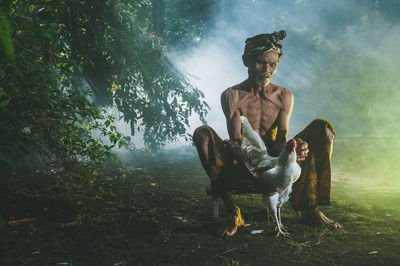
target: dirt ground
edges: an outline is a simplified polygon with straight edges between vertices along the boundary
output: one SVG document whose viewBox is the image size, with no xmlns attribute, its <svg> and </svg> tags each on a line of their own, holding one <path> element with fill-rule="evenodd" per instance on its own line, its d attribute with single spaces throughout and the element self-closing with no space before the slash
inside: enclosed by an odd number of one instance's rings
<svg viewBox="0 0 400 266">
<path fill-rule="evenodd" d="M 332 205 L 321 209 L 327 216 L 338 221 L 343 227 L 341 231 L 333 232 L 323 228 L 315 228 L 301 223 L 299 213 L 294 212 L 289 204 L 285 205 L 282 212 L 282 220 L 289 230 L 292 238 L 275 238 L 274 223 L 267 217 L 266 206 L 259 195 L 238 195 L 234 197 L 245 219 L 251 226 L 239 229 L 238 233 L 230 238 L 222 238 L 217 230 L 221 227 L 221 220 L 214 220 L 211 199 L 206 193 L 209 182 L 193 149 L 189 148 L 183 150 L 166 152 L 155 155 L 140 153 L 133 154 L 123 159 L 123 163 L 103 171 L 93 171 L 89 181 L 82 182 L 77 172 L 67 180 L 55 171 L 37 173 L 15 179 L 0 186 L 0 237 L 0 265 L 298 265 L 399 265 L 400 235 L 399 230 L 400 214 L 397 209 L 377 207 L 369 202 L 357 201 L 351 192 L 355 188 L 354 183 L 345 181 L 346 174 L 339 170 L 334 173 L 337 177 L 333 180 Z M 398 204 L 399 198 L 389 195 L 388 201 Z M 264 230 L 259 234 L 250 234 L 254 230 Z M 224 210 L 221 203 L 222 215 Z"/>
</svg>

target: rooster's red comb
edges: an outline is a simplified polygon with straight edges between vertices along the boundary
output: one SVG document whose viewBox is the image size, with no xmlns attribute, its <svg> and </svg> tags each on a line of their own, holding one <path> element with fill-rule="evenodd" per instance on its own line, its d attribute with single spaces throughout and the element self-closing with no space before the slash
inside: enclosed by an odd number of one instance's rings
<svg viewBox="0 0 400 266">
<path fill-rule="evenodd" d="M 296 139 L 291 139 L 287 142 L 286 147 L 287 151 L 290 152 L 295 150 L 297 146 L 297 144 L 295 140 Z"/>
</svg>

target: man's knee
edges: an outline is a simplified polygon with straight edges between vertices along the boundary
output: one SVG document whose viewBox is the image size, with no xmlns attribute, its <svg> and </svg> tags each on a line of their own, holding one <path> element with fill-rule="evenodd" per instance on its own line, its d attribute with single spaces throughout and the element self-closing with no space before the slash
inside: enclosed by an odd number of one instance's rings
<svg viewBox="0 0 400 266">
<path fill-rule="evenodd" d="M 331 122 L 327 120 L 321 119 L 314 119 L 311 124 L 316 128 L 317 128 L 322 131 L 320 131 L 326 138 L 329 143 L 333 143 L 335 136 L 335 131 L 333 126 Z"/>
<path fill-rule="evenodd" d="M 327 139 L 329 143 L 333 143 L 335 136 L 335 135 L 331 129 L 327 127 L 325 130 L 325 131 L 327 138 Z"/>
<path fill-rule="evenodd" d="M 210 133 L 207 129 L 206 126 L 202 126 L 198 128 L 197 128 L 194 133 L 193 136 L 193 141 L 195 145 L 198 149 L 203 149 L 206 147 L 208 147 L 208 143 L 210 138 Z"/>
</svg>

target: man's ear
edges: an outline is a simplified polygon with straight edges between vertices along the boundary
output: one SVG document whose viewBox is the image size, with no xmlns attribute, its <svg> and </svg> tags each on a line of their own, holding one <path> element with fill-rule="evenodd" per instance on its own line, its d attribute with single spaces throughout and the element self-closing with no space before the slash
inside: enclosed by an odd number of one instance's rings
<svg viewBox="0 0 400 266">
<path fill-rule="evenodd" d="M 242 55 L 242 59 L 243 63 L 247 68 L 249 64 L 249 62 L 248 57 L 244 55 Z"/>
</svg>

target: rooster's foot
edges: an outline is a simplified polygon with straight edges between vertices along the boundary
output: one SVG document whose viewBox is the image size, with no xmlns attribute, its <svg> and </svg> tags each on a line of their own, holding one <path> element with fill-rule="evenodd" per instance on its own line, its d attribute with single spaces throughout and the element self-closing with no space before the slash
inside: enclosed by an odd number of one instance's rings
<svg viewBox="0 0 400 266">
<path fill-rule="evenodd" d="M 291 238 L 290 234 L 288 232 L 278 231 L 278 232 L 275 237 L 276 238 L 277 238 L 281 236 L 288 238 Z"/>
<path fill-rule="evenodd" d="M 281 224 L 280 228 L 282 231 L 288 233 L 287 227 L 286 227 L 282 225 Z M 275 226 L 275 231 L 279 231 L 277 226 L 276 228 Z"/>
</svg>

